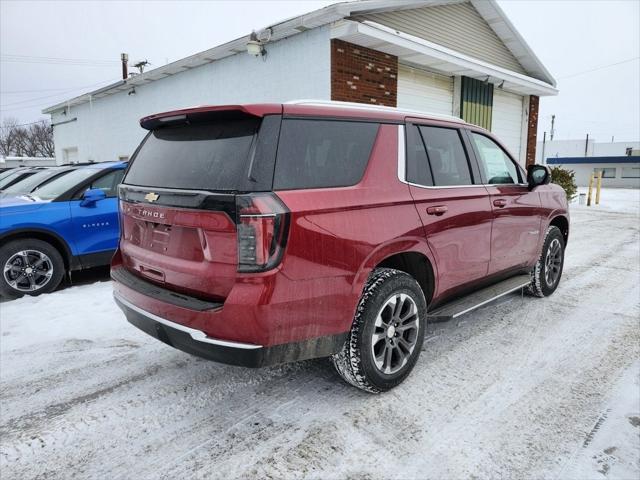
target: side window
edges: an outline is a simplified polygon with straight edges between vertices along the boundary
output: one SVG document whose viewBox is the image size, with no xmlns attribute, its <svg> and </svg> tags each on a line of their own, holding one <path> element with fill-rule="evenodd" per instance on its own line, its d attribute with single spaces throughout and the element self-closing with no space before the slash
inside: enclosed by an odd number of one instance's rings
<svg viewBox="0 0 640 480">
<path fill-rule="evenodd" d="M 519 176 L 517 167 L 508 155 L 504 152 L 502 148 L 489 138 L 483 135 L 471 131 L 471 136 L 479 156 L 480 167 L 485 171 L 486 184 L 512 184 L 519 183 Z"/>
<path fill-rule="evenodd" d="M 433 180 L 427 157 L 425 146 L 420 133 L 416 125 L 408 124 L 406 127 L 406 180 L 417 185 L 428 186 L 433 186 Z"/>
<path fill-rule="evenodd" d="M 274 189 L 279 190 L 350 186 L 359 182 L 363 176 L 379 127 L 376 123 L 294 119 L 284 119 L 282 125 L 277 154 L 274 181 Z"/>
<path fill-rule="evenodd" d="M 125 170 L 123 168 L 118 170 L 114 170 L 100 177 L 92 182 L 88 189 L 100 189 L 104 191 L 107 197 L 113 197 L 117 196 L 117 187 L 119 183 L 121 183 Z"/>
<path fill-rule="evenodd" d="M 420 130 L 426 149 L 434 185 L 437 186 L 450 186 L 469 185 L 473 184 L 468 160 L 459 132 L 455 129 L 438 127 L 420 126 Z"/>
<path fill-rule="evenodd" d="M 594 168 L 594 173 L 596 177 L 602 172 L 602 178 L 616 178 L 616 169 L 614 166 L 613 168 L 609 167 L 604 167 L 606 168 Z"/>
</svg>

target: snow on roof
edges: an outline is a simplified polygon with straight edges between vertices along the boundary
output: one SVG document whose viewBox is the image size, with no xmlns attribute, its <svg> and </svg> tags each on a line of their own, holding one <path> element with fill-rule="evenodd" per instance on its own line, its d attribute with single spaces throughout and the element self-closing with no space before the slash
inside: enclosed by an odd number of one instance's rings
<svg viewBox="0 0 640 480">
<path fill-rule="evenodd" d="M 357 0 L 337 3 L 305 14 L 289 18 L 273 24 L 259 31 L 258 36 L 266 34 L 270 41 L 275 41 L 341 20 L 356 14 L 385 12 L 456 3 L 462 0 Z M 240 53 L 246 53 L 246 45 L 250 38 L 250 34 L 146 72 L 64 101 L 43 110 L 42 113 L 47 114 L 71 106 L 79 105 L 129 89 L 134 86 L 150 83 L 172 75 Z M 469 0 L 474 7 L 511 51 L 525 69 L 542 81 L 554 87 L 556 82 L 509 20 L 495 0 Z"/>
</svg>

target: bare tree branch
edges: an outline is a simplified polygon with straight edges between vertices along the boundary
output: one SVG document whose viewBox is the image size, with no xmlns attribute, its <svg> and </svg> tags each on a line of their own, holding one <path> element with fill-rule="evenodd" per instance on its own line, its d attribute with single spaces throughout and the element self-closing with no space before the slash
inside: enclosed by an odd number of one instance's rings
<svg viewBox="0 0 640 480">
<path fill-rule="evenodd" d="M 44 120 L 24 126 L 18 125 L 17 121 L 11 118 L 5 120 L 0 128 L 0 153 L 4 156 L 53 157 L 55 156 L 55 152 L 52 127 L 48 121 Z"/>
</svg>

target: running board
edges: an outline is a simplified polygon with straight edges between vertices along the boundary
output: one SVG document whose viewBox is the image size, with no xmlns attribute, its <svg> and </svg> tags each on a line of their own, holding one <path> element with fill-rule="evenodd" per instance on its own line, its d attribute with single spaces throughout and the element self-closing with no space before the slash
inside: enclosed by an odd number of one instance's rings
<svg viewBox="0 0 640 480">
<path fill-rule="evenodd" d="M 437 322 L 450 320 L 469 312 L 505 295 L 518 290 L 530 284 L 532 277 L 528 274 L 524 274 L 515 276 L 477 291 L 461 298 L 454 300 L 431 312 L 428 312 L 428 320 Z"/>
</svg>

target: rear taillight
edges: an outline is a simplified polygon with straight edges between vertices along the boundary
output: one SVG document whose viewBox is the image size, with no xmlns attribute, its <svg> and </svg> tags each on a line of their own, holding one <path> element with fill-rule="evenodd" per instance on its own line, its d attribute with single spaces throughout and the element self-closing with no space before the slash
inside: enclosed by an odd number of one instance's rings
<svg viewBox="0 0 640 480">
<path fill-rule="evenodd" d="M 288 233 L 289 211 L 279 198 L 274 193 L 255 193 L 257 194 L 238 195 L 236 200 L 237 218 L 238 266 L 238 272 L 260 272 L 274 268 L 279 264 L 285 247 Z"/>
</svg>

